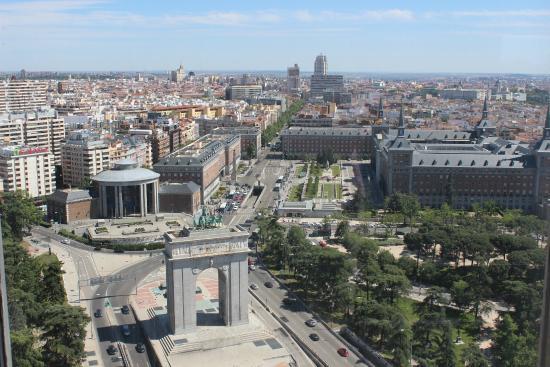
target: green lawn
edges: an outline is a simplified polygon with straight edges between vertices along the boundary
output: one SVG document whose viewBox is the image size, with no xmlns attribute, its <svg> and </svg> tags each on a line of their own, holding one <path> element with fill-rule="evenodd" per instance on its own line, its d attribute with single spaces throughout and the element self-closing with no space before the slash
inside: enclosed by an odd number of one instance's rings
<svg viewBox="0 0 550 367">
<path fill-rule="evenodd" d="M 312 163 L 310 167 L 310 176 L 319 177 L 320 177 L 322 173 L 322 168 L 316 163 Z"/>
<path fill-rule="evenodd" d="M 328 183 L 323 183 L 321 186 L 321 190 L 318 195 L 318 197 L 324 198 L 329 200 L 340 199 L 342 198 L 342 191 L 341 186 L 340 184 Z"/>
<path fill-rule="evenodd" d="M 48 253 L 43 253 L 45 254 L 38 255 L 36 259 L 39 263 L 43 265 L 47 265 L 57 261 L 59 261 L 56 255 L 54 254 L 49 255 Z"/>
<path fill-rule="evenodd" d="M 339 177 L 341 173 L 341 170 L 339 165 L 338 164 L 334 164 L 331 166 L 332 176 L 335 177 Z"/>
<path fill-rule="evenodd" d="M 302 184 L 298 185 L 292 186 L 290 190 L 289 189 L 288 201 L 301 201 L 301 196 L 304 184 Z"/>
</svg>

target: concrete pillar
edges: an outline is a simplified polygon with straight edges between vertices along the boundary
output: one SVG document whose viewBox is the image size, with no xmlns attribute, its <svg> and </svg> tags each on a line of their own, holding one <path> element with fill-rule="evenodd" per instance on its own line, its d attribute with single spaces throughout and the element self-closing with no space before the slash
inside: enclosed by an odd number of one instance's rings
<svg viewBox="0 0 550 367">
<path fill-rule="evenodd" d="M 100 194 L 101 198 L 100 213 L 100 217 L 105 218 L 108 216 L 107 199 L 107 187 L 104 185 L 100 185 Z"/>
<path fill-rule="evenodd" d="M 120 185 L 118 188 L 118 192 L 119 210 L 119 215 L 118 215 L 121 219 L 124 215 L 124 208 L 122 192 L 122 188 Z"/>
<path fill-rule="evenodd" d="M 146 216 L 148 212 L 148 208 L 147 197 L 148 199 L 147 190 L 147 184 L 143 184 L 143 192 L 144 212 L 144 216 Z"/>
<path fill-rule="evenodd" d="M 153 192 L 152 203 L 154 210 L 154 214 L 158 214 L 159 212 L 159 202 L 158 197 L 159 187 L 159 183 L 158 181 L 154 181 L 153 184 Z"/>
<path fill-rule="evenodd" d="M 118 186 L 115 186 L 113 187 L 114 193 L 115 211 L 113 217 L 117 218 L 118 217 L 119 209 L 118 190 Z"/>
<path fill-rule="evenodd" d="M 167 284 L 173 284 L 167 289 L 168 293 L 167 297 L 168 301 L 168 313 L 170 320 L 170 329 L 173 334 L 180 334 L 189 332 L 196 329 L 196 276 L 193 272 L 192 266 L 185 261 L 181 262 L 166 259 Z"/>
<path fill-rule="evenodd" d="M 144 210 L 145 206 L 144 201 L 144 184 L 140 184 L 139 187 L 140 208 L 140 213 L 141 217 L 144 217 L 146 215 L 146 211 Z"/>
</svg>

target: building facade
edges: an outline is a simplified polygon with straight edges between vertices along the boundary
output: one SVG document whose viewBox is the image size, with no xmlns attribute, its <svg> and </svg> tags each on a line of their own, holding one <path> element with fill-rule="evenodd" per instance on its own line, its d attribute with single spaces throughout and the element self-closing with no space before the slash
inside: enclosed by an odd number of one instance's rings
<svg viewBox="0 0 550 367">
<path fill-rule="evenodd" d="M 314 75 L 326 75 L 328 72 L 327 57 L 321 54 L 316 57 L 314 64 Z"/>
<path fill-rule="evenodd" d="M 159 206 L 160 212 L 167 213 L 186 213 L 194 216 L 199 210 L 201 203 L 201 194 L 200 187 L 193 181 L 185 183 L 164 183 L 160 185 L 159 194 Z"/>
<path fill-rule="evenodd" d="M 257 127 L 241 126 L 237 127 L 220 127 L 213 130 L 212 133 L 214 135 L 236 135 L 240 137 L 240 141 L 241 157 L 244 159 L 248 159 L 258 157 L 260 151 L 261 145 L 261 129 Z"/>
<path fill-rule="evenodd" d="M 6 144 L 11 144 L 24 145 L 36 147 L 47 147 L 54 156 L 56 165 L 61 163 L 61 149 L 62 141 L 65 137 L 65 127 L 63 118 L 59 117 L 56 111 L 52 109 L 43 109 L 19 113 L 8 113 L 0 114 L 0 141 Z"/>
<path fill-rule="evenodd" d="M 68 189 L 64 190 L 58 190 L 48 197 L 47 202 L 47 206 L 48 220 L 52 220 L 57 223 L 69 224 L 78 221 L 87 220 L 91 218 L 92 204 L 92 198 L 87 190 L 75 190 Z"/>
<path fill-rule="evenodd" d="M 33 147 L 13 145 L 0 148 L 0 179 L 2 182 L 3 191 L 12 192 L 19 190 L 25 191 L 32 197 L 37 197 L 51 194 L 55 189 L 55 169 L 54 158 L 47 147 Z"/>
<path fill-rule="evenodd" d="M 0 82 L 0 113 L 6 113 L 21 112 L 45 108 L 48 106 L 47 99 L 47 90 L 48 86 L 46 82 L 33 80 L 8 80 Z"/>
<path fill-rule="evenodd" d="M 110 144 L 98 134 L 85 130 L 72 132 L 62 147 L 62 161 L 63 183 L 66 186 L 70 186 L 77 187 L 86 185 L 91 178 L 101 172 L 110 168 L 111 161 L 110 158 Z"/>
<path fill-rule="evenodd" d="M 398 130 L 387 130 L 373 135 L 374 163 L 377 181 L 386 195 L 398 192 L 409 193 L 417 195 L 422 205 L 438 207 L 446 202 L 457 208 L 469 209 L 474 203 L 492 201 L 504 208 L 521 209 L 528 212 L 543 212 L 547 209 L 550 196 L 550 115 L 547 113 L 543 139 L 532 150 L 528 145 L 494 136 L 494 125 L 488 119 L 487 108 L 485 104 L 482 118 L 473 131 L 463 132 L 440 130 L 411 130 L 405 129 L 402 110 Z"/>
<path fill-rule="evenodd" d="M 300 70 L 298 65 L 294 63 L 294 66 L 288 67 L 287 70 L 287 89 L 289 93 L 299 93 L 300 91 Z"/>
<path fill-rule="evenodd" d="M 330 152 L 337 158 L 346 159 L 364 159 L 370 151 L 371 139 L 370 132 L 368 128 L 346 127 L 291 127 L 282 131 L 280 135 L 281 136 L 282 150 L 285 157 L 289 159 L 315 159 L 319 154 Z"/>
<path fill-rule="evenodd" d="M 171 71 L 171 76 L 170 80 L 173 82 L 179 83 L 185 80 L 185 71 L 183 65 L 179 64 L 181 65 L 178 68 L 178 69 Z"/>
<path fill-rule="evenodd" d="M 227 87 L 226 92 L 226 98 L 232 100 L 243 100 L 252 97 L 260 95 L 262 92 L 262 86 L 258 85 L 235 85 Z"/>
</svg>

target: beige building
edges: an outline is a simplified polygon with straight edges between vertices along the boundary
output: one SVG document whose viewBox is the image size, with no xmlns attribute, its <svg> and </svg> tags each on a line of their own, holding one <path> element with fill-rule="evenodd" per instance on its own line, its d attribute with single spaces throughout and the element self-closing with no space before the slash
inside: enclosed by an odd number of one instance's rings
<svg viewBox="0 0 550 367">
<path fill-rule="evenodd" d="M 110 143 L 109 153 L 110 161 L 110 168 L 114 168 L 114 163 L 123 159 L 129 159 L 137 162 L 139 167 L 150 168 L 152 167 L 152 156 L 151 143 L 148 139 L 137 136 L 129 136 L 131 137 L 126 137 L 119 140 L 115 140 Z"/>
<path fill-rule="evenodd" d="M 20 190 L 25 191 L 32 197 L 37 197 L 51 194 L 55 188 L 55 171 L 54 158 L 47 147 L 32 147 L 16 145 L 0 147 L 0 178 L 4 191 L 9 192 Z"/>
<path fill-rule="evenodd" d="M 0 141 L 5 144 L 16 145 L 24 145 L 36 147 L 47 147 L 54 156 L 55 164 L 61 164 L 61 143 L 65 136 L 65 127 L 63 118 L 60 118 L 55 110 L 51 109 L 43 109 L 20 113 L 6 113 L 0 114 Z"/>
<path fill-rule="evenodd" d="M 100 135 L 84 130 L 76 131 L 71 134 L 62 148 L 62 157 L 63 181 L 64 185 L 77 186 L 81 186 L 86 180 L 90 179 L 102 171 L 110 168 L 109 144 L 102 139 Z"/>
<path fill-rule="evenodd" d="M 43 81 L 27 80 L 9 80 L 0 82 L 0 113 L 11 112 L 19 112 L 43 108 L 47 107 L 47 83 Z"/>
</svg>

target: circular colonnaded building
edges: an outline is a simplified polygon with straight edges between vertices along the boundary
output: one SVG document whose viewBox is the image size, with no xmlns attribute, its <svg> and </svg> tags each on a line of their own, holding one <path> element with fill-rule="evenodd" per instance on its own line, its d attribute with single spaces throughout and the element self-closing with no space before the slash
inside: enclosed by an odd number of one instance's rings
<svg viewBox="0 0 550 367">
<path fill-rule="evenodd" d="M 159 211 L 159 202 L 158 198 L 159 186 L 159 174 L 151 170 L 139 167 L 136 161 L 128 159 L 124 159 L 115 163 L 113 169 L 103 171 L 92 178 L 97 186 L 99 199 L 100 215 L 103 218 L 120 218 L 130 216 L 140 216 L 144 217 L 148 214 L 157 214 Z"/>
</svg>

